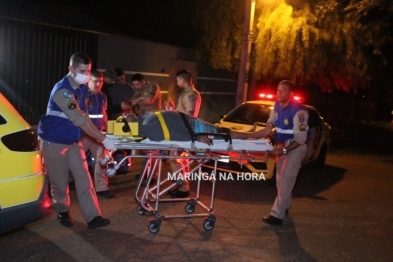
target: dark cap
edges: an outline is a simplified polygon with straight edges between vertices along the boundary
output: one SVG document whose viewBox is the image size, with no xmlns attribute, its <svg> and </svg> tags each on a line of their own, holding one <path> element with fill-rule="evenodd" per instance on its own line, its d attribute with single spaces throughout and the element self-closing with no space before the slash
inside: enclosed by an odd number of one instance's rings
<svg viewBox="0 0 393 262">
<path fill-rule="evenodd" d="M 108 78 L 112 81 L 116 81 L 117 77 L 116 79 L 116 74 L 114 70 L 109 70 L 109 69 L 104 72 L 104 77 L 107 78 Z"/>
<path fill-rule="evenodd" d="M 123 69 L 121 68 L 115 68 L 114 70 L 116 74 L 117 77 L 121 76 L 125 74 Z"/>
</svg>

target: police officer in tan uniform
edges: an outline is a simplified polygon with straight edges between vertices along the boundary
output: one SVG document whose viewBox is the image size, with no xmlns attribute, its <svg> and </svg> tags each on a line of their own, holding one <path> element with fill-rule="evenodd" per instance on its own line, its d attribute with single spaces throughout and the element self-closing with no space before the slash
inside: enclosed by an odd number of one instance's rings
<svg viewBox="0 0 393 262">
<path fill-rule="evenodd" d="M 192 81 L 192 76 L 189 70 L 182 70 L 176 73 L 176 78 L 178 87 L 182 90 L 178 97 L 178 101 L 176 106 L 176 110 L 181 112 L 186 113 L 196 118 L 198 117 L 199 112 L 202 100 L 199 92 L 195 88 Z M 185 179 L 178 189 L 167 192 L 174 198 L 184 198 L 189 196 L 189 181 Z M 184 177 L 184 172 L 188 172 L 190 169 L 184 170 L 184 167 L 188 164 L 188 159 L 170 159 L 171 172 L 173 173 L 181 169 Z M 182 152 L 181 155 L 186 155 L 186 152 Z"/>
<path fill-rule="evenodd" d="M 135 92 L 130 101 L 132 106 L 135 114 L 137 115 L 152 111 L 161 109 L 161 93 L 160 89 L 158 85 L 154 83 L 147 82 L 142 74 L 137 73 L 131 77 L 133 87 L 135 88 Z"/>
<path fill-rule="evenodd" d="M 183 70 L 176 73 L 177 79 L 177 85 L 183 91 L 179 95 L 176 110 L 182 112 L 187 113 L 191 116 L 198 117 L 199 112 L 202 100 L 199 92 L 197 91 L 192 82 L 192 78 L 191 73 L 187 70 Z"/>
<path fill-rule="evenodd" d="M 277 90 L 277 100 L 267 122 L 266 128 L 261 131 L 263 137 L 268 135 L 274 126 L 276 128 L 274 133 L 275 147 L 271 153 L 276 156 L 276 179 L 277 195 L 269 216 L 262 218 L 262 221 L 270 225 L 277 226 L 281 226 L 287 210 L 291 207 L 292 195 L 292 191 L 301 167 L 301 163 L 304 158 L 307 151 L 308 127 L 308 113 L 304 106 L 293 98 L 293 92 L 294 84 L 290 81 L 284 80 L 279 83 Z"/>
<path fill-rule="evenodd" d="M 38 134 L 41 140 L 42 148 L 43 163 L 48 174 L 51 185 L 52 205 L 54 209 L 58 214 L 57 217 L 62 225 L 66 227 L 72 227 L 74 222 L 69 213 L 70 205 L 69 186 L 69 171 L 74 175 L 77 196 L 80 204 L 81 211 L 90 229 L 105 226 L 109 224 L 110 220 L 102 217 L 95 190 L 89 174 L 85 155 L 81 141 L 81 135 L 84 133 L 99 141 L 107 150 L 116 150 L 115 140 L 104 136 L 96 127 L 92 122 L 86 113 L 88 102 L 88 88 L 86 85 L 90 77 L 91 65 L 91 60 L 86 54 L 80 53 L 76 53 L 71 56 L 68 69 L 69 73 L 55 85 L 51 92 L 47 108 L 47 112 L 41 117 L 38 127 Z"/>
</svg>

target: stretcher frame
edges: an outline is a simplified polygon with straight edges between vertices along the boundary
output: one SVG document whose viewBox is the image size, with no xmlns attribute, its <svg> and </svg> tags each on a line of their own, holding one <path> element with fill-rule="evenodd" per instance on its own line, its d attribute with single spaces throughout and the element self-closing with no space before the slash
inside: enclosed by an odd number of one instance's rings
<svg viewBox="0 0 393 262">
<path fill-rule="evenodd" d="M 211 231 L 215 226 L 216 218 L 213 207 L 214 203 L 215 188 L 217 180 L 217 161 L 223 160 L 254 161 L 260 159 L 253 156 L 252 153 L 264 153 L 263 160 L 267 159 L 270 150 L 256 151 L 240 150 L 236 151 L 239 156 L 235 158 L 219 154 L 207 148 L 202 149 L 195 146 L 196 137 L 204 135 L 224 137 L 226 141 L 229 141 L 226 151 L 233 151 L 232 144 L 232 140 L 227 134 L 207 133 L 198 133 L 193 137 L 189 148 L 180 147 L 174 140 L 164 144 L 158 142 L 146 144 L 142 142 L 116 142 L 117 149 L 131 150 L 131 154 L 124 157 L 123 159 L 106 170 L 106 175 L 111 178 L 116 174 L 116 170 L 129 158 L 147 158 L 147 162 L 142 173 L 139 178 L 136 190 L 134 196 L 136 201 L 139 203 L 137 209 L 138 214 L 143 215 L 148 211 L 155 217 L 149 220 L 148 230 L 154 234 L 158 233 L 163 219 L 199 217 L 204 217 L 203 228 L 207 231 Z M 168 178 L 162 180 L 162 166 L 164 159 L 185 159 L 189 160 L 187 164 L 173 173 L 175 177 L 180 177 L 178 173 L 188 170 L 189 175 L 197 171 L 201 178 L 204 174 L 201 169 L 205 163 L 212 160 L 214 161 L 214 170 L 211 171 L 214 178 L 211 182 L 211 195 L 209 204 L 204 204 L 200 199 L 200 191 L 202 178 L 197 180 L 197 188 L 195 197 L 179 198 L 164 198 L 165 194 L 174 187 L 182 184 L 184 177 L 175 181 Z M 163 215 L 159 213 L 159 206 L 161 202 L 187 202 L 185 209 L 186 214 L 168 215 Z M 205 212 L 194 214 L 197 205 Z M 155 186 L 152 182 L 153 176 L 157 171 L 157 180 Z M 173 155 L 162 154 L 163 151 L 172 151 Z M 189 155 L 177 155 L 185 150 Z M 147 151 L 147 154 L 138 154 L 140 150 Z M 113 160 L 109 157 L 106 163 L 108 162 L 113 164 Z M 172 180 L 172 183 L 168 186 L 163 186 Z"/>
</svg>

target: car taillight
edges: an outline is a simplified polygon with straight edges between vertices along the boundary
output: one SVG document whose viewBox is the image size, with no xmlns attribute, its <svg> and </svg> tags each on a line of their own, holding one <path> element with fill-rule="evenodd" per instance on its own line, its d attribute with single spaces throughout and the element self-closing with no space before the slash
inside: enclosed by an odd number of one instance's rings
<svg viewBox="0 0 393 262">
<path fill-rule="evenodd" d="M 30 152 L 39 150 L 39 146 L 36 132 L 32 129 L 28 129 L 20 131 L 10 134 L 6 135 L 1 138 L 2 143 L 10 150 L 12 151 L 25 152 Z"/>
</svg>

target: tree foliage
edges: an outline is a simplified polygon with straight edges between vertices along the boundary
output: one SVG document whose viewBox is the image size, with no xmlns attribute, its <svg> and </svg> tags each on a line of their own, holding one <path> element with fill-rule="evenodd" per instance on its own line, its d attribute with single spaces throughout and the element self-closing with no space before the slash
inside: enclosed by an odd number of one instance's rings
<svg viewBox="0 0 393 262">
<path fill-rule="evenodd" d="M 325 91 L 336 89 L 348 90 L 352 88 L 368 87 L 372 79 L 378 71 L 386 65 L 386 58 L 382 48 L 391 42 L 390 21 L 390 16 L 393 12 L 393 4 L 388 0 L 326 0 L 322 1 L 310 0 L 299 0 L 277 1 L 270 5 L 257 1 L 257 16 L 255 20 L 255 34 L 252 53 L 252 68 L 255 75 L 260 78 L 274 79 L 285 78 L 294 80 L 298 85 L 308 85 L 315 84 Z M 237 26 L 233 21 L 243 21 L 244 8 L 237 8 L 244 5 L 244 0 L 212 0 L 205 3 L 203 19 L 204 23 L 201 40 L 197 47 L 199 57 L 204 59 L 215 68 L 222 68 L 236 71 L 239 60 L 242 26 Z"/>
<path fill-rule="evenodd" d="M 242 33 L 242 27 L 244 12 L 244 0 L 225 0 L 203 1 L 199 0 L 198 4 L 197 17 L 202 20 L 202 23 L 197 22 L 200 26 L 201 34 L 200 40 L 196 48 L 197 58 L 205 62 L 214 68 L 226 69 L 232 71 L 236 71 L 238 68 L 238 63 L 240 56 L 240 49 Z"/>
</svg>

